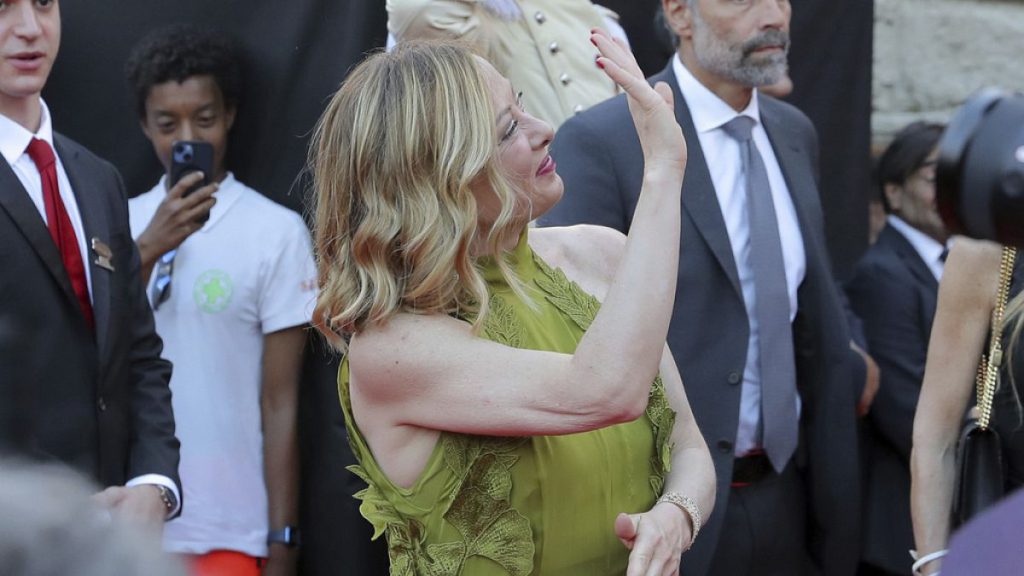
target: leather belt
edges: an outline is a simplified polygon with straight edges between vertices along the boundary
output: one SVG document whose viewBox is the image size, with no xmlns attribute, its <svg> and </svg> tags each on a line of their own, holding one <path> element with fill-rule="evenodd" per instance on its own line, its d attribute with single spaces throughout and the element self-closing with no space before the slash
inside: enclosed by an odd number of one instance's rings
<svg viewBox="0 0 1024 576">
<path fill-rule="evenodd" d="M 756 483 L 770 476 L 776 474 L 768 457 L 763 453 L 756 453 L 747 456 L 736 458 L 734 462 L 732 476 L 732 487 L 740 487 Z"/>
</svg>

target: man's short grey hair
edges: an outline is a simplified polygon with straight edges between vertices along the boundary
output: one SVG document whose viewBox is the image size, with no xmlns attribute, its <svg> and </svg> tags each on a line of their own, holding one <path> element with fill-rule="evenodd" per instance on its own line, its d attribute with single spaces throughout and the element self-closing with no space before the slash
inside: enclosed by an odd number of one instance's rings
<svg viewBox="0 0 1024 576">
<path fill-rule="evenodd" d="M 33 464 L 18 461 L 0 460 L 0 572 L 5 576 L 181 576 L 185 574 L 177 560 L 162 553 L 159 535 L 116 522 L 92 503 L 91 496 L 97 489 L 77 474 L 61 466 Z"/>
<path fill-rule="evenodd" d="M 655 15 L 654 24 L 655 33 L 663 33 L 665 39 L 669 40 L 672 48 L 677 49 L 679 45 L 680 41 L 679 37 L 671 27 L 668 22 L 664 12 L 664 6 L 660 4 Z M 688 3 L 692 3 L 695 0 L 687 0 Z"/>
<path fill-rule="evenodd" d="M 672 48 L 678 48 L 680 41 L 679 37 L 670 26 L 664 12 L 664 5 L 659 3 L 658 9 L 655 15 L 655 28 L 656 32 L 664 31 L 671 42 Z M 685 0 L 686 4 L 692 9 L 696 9 L 697 0 Z"/>
</svg>

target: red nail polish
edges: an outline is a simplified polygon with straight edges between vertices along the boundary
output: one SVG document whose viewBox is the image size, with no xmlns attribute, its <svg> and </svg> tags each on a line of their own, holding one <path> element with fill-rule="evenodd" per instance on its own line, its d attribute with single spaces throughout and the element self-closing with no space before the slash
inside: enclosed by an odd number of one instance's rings
<svg viewBox="0 0 1024 576">
<path fill-rule="evenodd" d="M 603 63 L 599 60 L 598 61 L 597 59 L 596 64 L 599 68 L 603 70 L 605 67 Z"/>
</svg>

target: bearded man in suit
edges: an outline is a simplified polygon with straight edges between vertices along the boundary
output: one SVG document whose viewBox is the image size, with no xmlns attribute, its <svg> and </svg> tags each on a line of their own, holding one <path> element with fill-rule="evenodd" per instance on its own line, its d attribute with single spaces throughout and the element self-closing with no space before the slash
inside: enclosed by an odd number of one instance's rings
<svg viewBox="0 0 1024 576">
<path fill-rule="evenodd" d="M 117 515 L 156 527 L 179 511 L 181 491 L 177 473 L 178 451 L 168 385 L 172 366 L 160 358 L 162 345 L 153 328 L 153 320 L 139 276 L 139 256 L 129 232 L 127 201 L 118 171 L 76 143 L 53 131 L 52 117 L 41 95 L 60 45 L 61 21 L 57 0 L 4 0 L 0 6 L 0 147 L 4 160 L 0 165 L 0 355 L 0 452 L 36 459 L 61 461 L 108 487 L 95 498 Z"/>
<path fill-rule="evenodd" d="M 856 409 L 863 392 L 850 375 L 856 361 L 825 249 L 823 216 L 818 191 L 818 138 L 808 118 L 792 106 L 758 93 L 757 87 L 773 84 L 785 76 L 791 9 L 788 0 L 662 0 L 667 25 L 678 38 L 678 53 L 664 70 L 649 80 L 666 82 L 673 90 L 677 117 L 688 143 L 688 160 L 683 187 L 683 223 L 677 291 L 668 342 L 682 374 L 696 419 L 711 449 L 718 477 L 718 505 L 680 568 L 683 575 L 853 575 L 859 548 L 859 481 Z M 623 98 L 616 97 L 575 116 L 561 126 L 550 150 L 565 184 L 565 198 L 541 221 L 541 225 L 601 224 L 627 232 L 642 183 L 642 153 Z"/>
</svg>

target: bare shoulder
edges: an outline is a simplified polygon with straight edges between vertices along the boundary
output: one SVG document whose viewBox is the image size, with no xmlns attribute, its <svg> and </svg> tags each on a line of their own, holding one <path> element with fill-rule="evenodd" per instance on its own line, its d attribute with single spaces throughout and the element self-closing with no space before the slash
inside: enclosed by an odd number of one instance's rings
<svg viewBox="0 0 1024 576">
<path fill-rule="evenodd" d="M 602 226 L 584 224 L 564 227 L 537 228 L 530 231 L 530 245 L 539 256 L 551 266 L 562 269 L 569 278 L 579 284 L 582 288 L 600 299 L 605 293 L 614 276 L 625 246 L 626 236 L 617 230 Z"/>
<path fill-rule="evenodd" d="M 408 388 L 429 379 L 436 368 L 437 346 L 439 342 L 458 342 L 465 338 L 472 338 L 472 326 L 461 320 L 440 314 L 426 315 L 399 313 L 384 322 L 368 326 L 353 337 L 349 345 L 348 359 L 352 385 L 359 387 L 367 398 L 385 402 L 407 393 Z"/>
<path fill-rule="evenodd" d="M 997 264 L 1000 260 L 1002 249 L 1001 245 L 991 242 L 982 240 L 978 240 L 964 236 L 957 236 L 954 240 L 950 252 L 950 260 L 955 260 L 962 259 L 968 265 L 972 262 L 976 264 L 987 265 Z"/>
<path fill-rule="evenodd" d="M 963 237 L 957 237 L 950 250 L 942 276 L 942 285 L 948 290 L 966 296 L 971 293 L 980 294 L 994 293 L 999 276 L 999 264 L 1002 254 L 1002 247 L 997 244 Z"/>
<path fill-rule="evenodd" d="M 965 306 L 985 308 L 989 309 L 993 306 L 999 278 L 1002 249 L 999 244 L 962 237 L 957 237 L 951 249 L 943 274 L 940 290 L 947 300 L 954 300 Z"/>
</svg>

